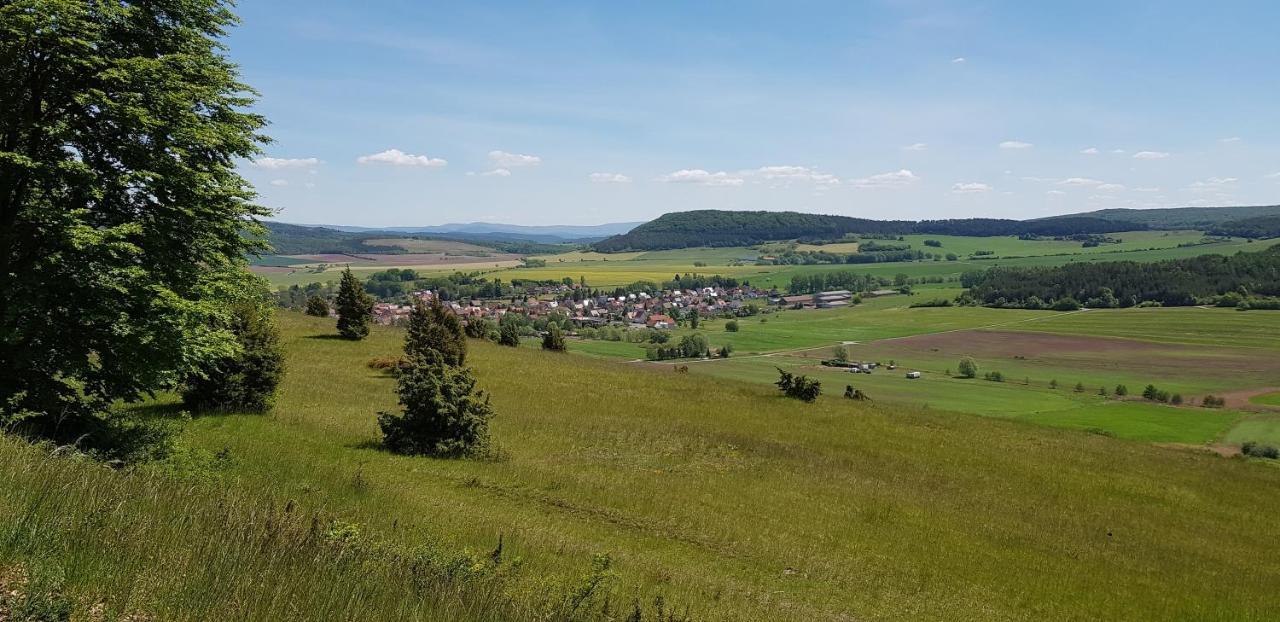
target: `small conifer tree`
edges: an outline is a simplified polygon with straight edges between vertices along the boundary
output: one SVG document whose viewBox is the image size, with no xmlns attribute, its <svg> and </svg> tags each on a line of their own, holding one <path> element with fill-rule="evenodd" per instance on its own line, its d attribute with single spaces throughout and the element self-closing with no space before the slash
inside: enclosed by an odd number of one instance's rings
<svg viewBox="0 0 1280 622">
<path fill-rule="evenodd" d="M 346 339 L 361 340 L 369 334 L 369 324 L 372 318 L 373 300 L 365 291 L 362 285 L 348 267 L 343 273 L 340 283 L 336 303 L 336 307 L 338 315 L 337 328 L 339 334 Z"/>
</svg>

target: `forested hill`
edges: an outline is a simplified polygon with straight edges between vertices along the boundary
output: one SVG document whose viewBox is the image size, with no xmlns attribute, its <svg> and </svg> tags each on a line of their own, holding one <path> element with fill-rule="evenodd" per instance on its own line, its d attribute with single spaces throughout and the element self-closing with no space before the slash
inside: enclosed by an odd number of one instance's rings
<svg viewBox="0 0 1280 622">
<path fill-rule="evenodd" d="M 1147 228 L 1135 223 L 1088 217 L 1068 217 L 1038 221 L 1024 221 L 1000 219 L 962 219 L 921 221 L 881 220 L 790 212 L 701 210 L 667 214 L 637 227 L 627 234 L 610 237 L 592 245 L 599 252 L 617 252 L 633 250 L 656 250 L 704 246 L 713 247 L 743 246 L 778 240 L 827 240 L 840 238 L 848 234 L 901 235 L 922 234 L 977 236 L 1032 235 L 1048 236 L 1110 233 Z"/>
<path fill-rule="evenodd" d="M 1174 208 L 1140 209 L 1116 208 L 1057 217 L 1045 218 L 1041 221 L 1051 221 L 1066 218 L 1087 217 L 1138 223 L 1153 229 L 1170 230 L 1208 230 L 1228 222 L 1263 217 L 1280 217 L 1280 205 L 1267 206 L 1184 207 Z"/>
</svg>

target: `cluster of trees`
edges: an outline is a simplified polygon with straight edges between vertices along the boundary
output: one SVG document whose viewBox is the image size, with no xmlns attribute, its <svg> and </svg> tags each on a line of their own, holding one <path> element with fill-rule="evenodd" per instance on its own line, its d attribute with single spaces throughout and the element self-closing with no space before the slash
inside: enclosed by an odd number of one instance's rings
<svg viewBox="0 0 1280 622">
<path fill-rule="evenodd" d="M 326 283 L 313 282 L 304 286 L 293 285 L 286 288 L 282 287 L 275 292 L 275 298 L 279 307 L 291 309 L 305 309 L 312 297 L 319 297 L 325 301 L 331 300 L 336 293 L 336 288 L 332 282 Z"/>
<path fill-rule="evenodd" d="M 774 383 L 783 394 L 787 397 L 807 402 L 814 402 L 821 394 L 821 382 L 803 375 L 797 376 L 780 368 L 776 368 L 779 373 L 779 380 Z"/>
<path fill-rule="evenodd" d="M 667 360 L 683 358 L 703 358 L 710 357 L 710 348 L 706 337 L 697 333 L 683 336 L 676 344 L 666 341 L 659 343 L 652 343 L 646 347 L 646 360 Z"/>
<path fill-rule="evenodd" d="M 890 279 L 846 270 L 829 272 L 802 274 L 793 275 L 786 290 L 792 295 L 811 294 L 823 291 L 846 290 L 853 292 L 865 292 L 889 286 L 894 282 Z"/>
<path fill-rule="evenodd" d="M 736 278 L 723 276 L 718 274 L 712 275 L 692 274 L 686 273 L 673 275 L 672 279 L 662 284 L 662 289 L 667 290 L 682 289 L 680 290 L 699 289 L 710 287 L 716 287 L 728 289 L 736 288 L 747 283 L 741 282 Z M 654 288 L 649 290 L 641 290 L 651 293 L 658 290 Z"/>
<path fill-rule="evenodd" d="M 1262 216 L 1225 222 L 1214 226 L 1207 231 L 1209 235 L 1241 237 L 1252 239 L 1266 239 L 1280 237 L 1280 214 L 1268 216 Z"/>
<path fill-rule="evenodd" d="M 404 345 L 405 362 L 398 373 L 396 390 L 399 398 L 400 412 L 379 412 L 378 423 L 383 435 L 383 445 L 392 452 L 410 455 L 428 455 L 442 457 L 482 457 L 491 447 L 489 424 L 494 412 L 484 391 L 477 389 L 473 373 L 465 364 L 467 345 L 462 323 L 457 316 L 447 311 L 436 297 L 430 306 L 418 300 L 411 314 Z"/>
<path fill-rule="evenodd" d="M 985 271 L 964 273 L 960 282 L 968 289 L 965 298 L 987 306 L 1025 308 L 1078 308 L 1080 304 L 1096 308 L 1131 307 L 1146 303 L 1158 303 L 1165 306 L 1183 306 L 1215 302 L 1217 297 L 1233 293 L 1252 298 L 1263 296 L 1280 296 L 1280 247 L 1257 253 L 1239 253 L 1233 256 L 1211 255 L 1146 263 L 1126 261 L 1114 262 L 1075 262 L 1055 267 L 995 267 Z"/>
<path fill-rule="evenodd" d="M 808 239 L 838 239 L 850 234 L 925 234 L 970 236 L 1041 235 L 1064 235 L 1080 233 L 1106 233 L 1146 228 L 1134 223 L 1088 217 L 1075 217 L 1028 221 L 993 219 L 973 219 L 918 221 L 882 221 L 847 217 L 786 212 L 700 210 L 666 214 L 625 234 L 608 238 L 594 244 L 593 248 L 601 253 L 634 250 L 652 250 L 706 246 L 716 247 L 747 246 L 775 240 Z"/>
<path fill-rule="evenodd" d="M 139 439 L 154 431 L 111 414 L 117 404 L 134 402 L 159 391 L 180 389 L 195 407 L 254 408 L 268 404 L 282 371 L 266 287 L 246 272 L 245 256 L 266 251 L 260 220 L 271 213 L 255 203 L 252 186 L 236 172 L 236 163 L 259 156 L 265 119 L 248 111 L 254 99 L 217 40 L 236 20 L 222 2 L 140 3 L 107 1 L 6 3 L 0 47 L 0 88 L 6 105 L 0 107 L 0 384 L 0 430 L 73 445 L 100 455 L 130 459 Z"/>
<path fill-rule="evenodd" d="M 443 276 L 424 276 L 412 269 L 397 269 L 393 268 L 371 274 L 365 284 L 365 290 L 381 299 L 394 299 L 418 291 L 429 290 L 445 300 L 455 300 L 475 298 L 502 298 L 525 294 L 524 290 L 512 284 L 504 284 L 500 278 L 490 279 L 474 274 L 457 273 Z"/>
</svg>

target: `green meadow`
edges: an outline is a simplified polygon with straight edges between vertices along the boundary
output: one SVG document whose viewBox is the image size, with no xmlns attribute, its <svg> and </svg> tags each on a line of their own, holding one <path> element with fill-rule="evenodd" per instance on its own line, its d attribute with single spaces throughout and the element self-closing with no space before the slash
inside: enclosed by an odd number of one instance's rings
<svg viewBox="0 0 1280 622">
<path fill-rule="evenodd" d="M 367 273 L 391 267 L 409 267 L 424 273 L 481 272 L 503 280 L 519 279 L 558 280 L 566 277 L 586 280 L 591 287 L 610 288 L 645 280 L 661 283 L 674 275 L 693 272 L 732 276 L 762 287 L 777 286 L 784 289 L 794 275 L 845 269 L 890 278 L 902 273 L 915 278 L 955 278 L 965 271 L 999 266 L 1051 266 L 1073 261 L 1153 261 L 1194 256 L 1209 253 L 1231 254 L 1242 251 L 1262 250 L 1280 240 L 1251 243 L 1242 239 L 1198 244 L 1204 235 L 1193 231 L 1139 231 L 1114 234 L 1123 242 L 1085 249 L 1079 243 L 1048 240 L 1021 240 L 1011 237 L 905 236 L 912 248 L 942 254 L 955 253 L 961 257 L 955 261 L 924 261 L 869 264 L 756 266 L 759 250 L 744 247 L 724 248 L 701 248 L 609 254 L 581 251 L 535 257 L 546 262 L 546 267 L 517 267 L 514 262 L 477 261 L 447 266 L 441 264 L 368 266 L 353 266 L 354 271 Z M 263 273 L 274 286 L 304 285 L 313 282 L 336 281 L 342 266 L 336 264 L 323 272 L 296 271 Z M 991 259 L 970 259 L 972 252 L 987 249 L 997 253 Z M 936 239 L 944 244 L 940 249 L 923 246 L 924 239 Z M 268 257 L 258 263 L 283 266 L 280 259 Z M 438 242 L 423 242 L 427 249 L 442 250 Z"/>
<path fill-rule="evenodd" d="M 847 374 L 832 373 L 828 393 L 812 405 L 786 399 L 753 376 L 773 369 L 737 360 L 692 364 L 688 375 L 667 368 L 471 342 L 470 364 L 499 414 L 492 424 L 502 457 L 488 462 L 398 457 L 379 450 L 375 414 L 394 407 L 393 378 L 365 367 L 370 358 L 398 352 L 403 333 L 378 326 L 365 342 L 334 340 L 332 321 L 281 313 L 290 370 L 272 414 L 200 416 L 186 424 L 180 456 L 164 467 L 128 473 L 42 456 L 43 451 L 7 443 L 0 447 L 0 473 L 14 485 L 0 490 L 0 509 L 11 528 L 0 541 L 4 560 L 58 576 L 67 594 L 164 619 L 540 619 L 623 617 L 638 602 L 652 613 L 654 601 L 699 620 L 977 619 L 1136 619 L 1263 620 L 1280 607 L 1280 542 L 1267 537 L 1279 507 L 1280 470 L 1261 463 L 1042 425 L 1037 416 L 1065 410 L 1055 425 L 1096 431 L 1099 418 L 1126 417 L 1131 439 L 1162 439 L 1161 426 L 1212 428 L 1226 412 L 1182 422 L 1181 410 L 1032 388 L 982 386 L 994 418 L 948 412 L 945 395 L 984 383 L 928 377 L 913 384 L 893 374 L 865 376 L 871 394 L 888 395 L 891 383 L 928 396 L 927 405 L 852 402 L 831 391 Z M 458 570 L 448 553 L 485 560 L 502 540 L 501 580 Z M 591 606 L 567 613 L 560 598 L 598 577 Z M 918 317 L 888 308 L 877 311 L 944 326 L 987 322 L 983 316 L 952 322 L 925 308 Z M 136 412 L 172 417 L 172 399 L 164 398 Z M 298 576 L 288 576 L 302 559 L 320 561 Z M 607 572 L 592 573 L 593 559 L 610 559 Z"/>
</svg>

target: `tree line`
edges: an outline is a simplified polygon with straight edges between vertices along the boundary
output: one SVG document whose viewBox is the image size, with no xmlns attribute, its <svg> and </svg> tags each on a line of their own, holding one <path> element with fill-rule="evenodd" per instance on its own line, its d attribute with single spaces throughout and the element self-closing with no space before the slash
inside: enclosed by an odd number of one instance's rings
<svg viewBox="0 0 1280 622">
<path fill-rule="evenodd" d="M 1181 306 L 1216 303 L 1224 296 L 1248 299 L 1280 296 L 1280 246 L 1267 251 L 1226 256 L 1210 255 L 1145 263 L 1129 261 L 1105 262 L 1074 262 L 1054 267 L 995 267 L 982 271 L 966 272 L 960 282 L 967 290 L 961 299 L 988 306 L 1027 308 L 1044 308 L 1082 305 L 1095 308 L 1131 307 L 1146 304 Z"/>
</svg>

